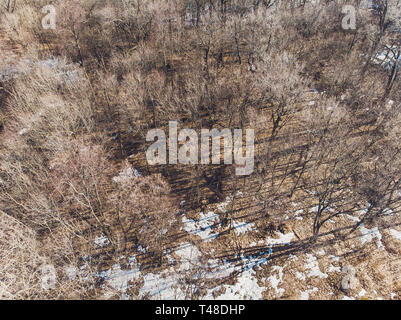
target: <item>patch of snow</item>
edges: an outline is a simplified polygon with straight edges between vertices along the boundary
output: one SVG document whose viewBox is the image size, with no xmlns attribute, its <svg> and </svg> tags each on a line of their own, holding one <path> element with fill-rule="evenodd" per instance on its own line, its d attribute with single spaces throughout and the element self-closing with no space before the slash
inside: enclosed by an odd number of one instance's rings
<svg viewBox="0 0 401 320">
<path fill-rule="evenodd" d="M 321 272 L 318 263 L 317 258 L 311 254 L 307 254 L 307 263 L 305 266 L 305 268 L 309 270 L 307 274 L 308 277 L 312 277 L 315 276 L 321 278 L 326 278 L 329 276 L 326 274 Z"/>
<path fill-rule="evenodd" d="M 284 294 L 285 290 L 286 289 L 280 288 L 278 287 L 281 282 L 282 282 L 283 274 L 283 267 L 278 266 L 274 266 L 272 270 L 275 271 L 279 272 L 278 273 L 277 275 L 271 275 L 268 279 L 272 288 L 276 291 L 276 294 L 280 297 Z"/>
<path fill-rule="evenodd" d="M 298 209 L 300 210 L 296 210 L 294 215 L 297 216 L 299 216 L 299 214 L 302 214 L 304 210 L 302 209 Z"/>
<path fill-rule="evenodd" d="M 367 292 L 366 291 L 366 290 L 362 288 L 360 292 L 358 294 L 359 297 L 361 297 L 365 296 Z"/>
<path fill-rule="evenodd" d="M 328 270 L 329 273 L 336 272 L 342 273 L 341 272 L 341 268 L 337 266 L 337 267 L 332 265 L 331 263 Z"/>
<path fill-rule="evenodd" d="M 217 206 L 217 209 L 221 211 L 222 213 L 226 213 L 227 209 L 227 206 L 231 203 L 232 199 L 231 197 L 227 196 L 225 201 L 221 203 Z"/>
<path fill-rule="evenodd" d="M 234 220 L 232 221 L 234 230 L 237 235 L 239 235 L 255 229 L 255 227 L 254 223 L 240 222 Z"/>
<path fill-rule="evenodd" d="M 107 237 L 103 234 L 100 236 L 95 238 L 94 240 L 94 244 L 99 247 L 103 247 L 107 246 L 110 242 Z"/>
<path fill-rule="evenodd" d="M 125 168 L 116 176 L 112 178 L 112 181 L 116 183 L 126 183 L 135 178 L 133 177 L 137 177 L 141 175 L 139 173 L 137 170 L 130 167 L 126 167 L 128 168 Z"/>
<path fill-rule="evenodd" d="M 19 135 L 23 135 L 29 130 L 27 128 L 25 128 L 21 129 L 18 133 Z"/>
<path fill-rule="evenodd" d="M 168 259 L 168 264 L 170 265 L 174 265 L 175 261 L 173 257 L 172 256 L 168 254 L 167 256 L 166 254 L 167 261 Z"/>
<path fill-rule="evenodd" d="M 209 260 L 208 263 L 209 267 L 212 271 L 204 275 L 205 278 L 210 279 L 220 279 L 218 280 L 229 278 L 236 274 L 236 283 L 233 285 L 222 285 L 212 289 L 209 289 L 207 294 L 206 299 L 215 299 L 212 293 L 218 291 L 215 289 L 225 289 L 225 293 L 221 294 L 216 297 L 217 300 L 224 299 L 230 300 L 247 299 L 262 299 L 262 293 L 265 289 L 264 286 L 260 287 L 257 280 L 255 268 L 267 262 L 272 251 L 270 248 L 269 252 L 261 252 L 254 256 L 246 256 L 242 255 L 236 258 L 240 258 L 240 263 L 231 263 L 226 260 L 219 263 L 218 259 Z"/>
<path fill-rule="evenodd" d="M 140 245 L 138 245 L 137 248 L 138 251 L 144 254 L 146 254 L 147 251 L 146 248 L 145 248 Z"/>
<path fill-rule="evenodd" d="M 313 213 L 317 212 L 319 208 L 319 206 L 315 206 L 310 208 L 309 207 L 309 211 Z"/>
<path fill-rule="evenodd" d="M 113 290 L 107 290 L 107 287 L 111 288 L 120 293 L 123 299 L 128 298 L 126 292 L 130 286 L 129 283 L 140 278 L 141 274 L 138 266 L 135 268 L 126 270 L 122 270 L 120 264 L 114 264 L 110 269 L 102 272 L 98 276 L 105 280 L 106 284 L 105 299 L 109 298 L 114 294 Z"/>
<path fill-rule="evenodd" d="M 144 281 L 144 285 L 139 292 L 139 298 L 149 297 L 151 299 L 171 300 L 188 298 L 187 294 L 182 282 L 183 277 L 182 274 L 194 267 L 194 271 L 200 264 L 199 260 L 202 254 L 195 245 L 188 243 L 183 243 L 175 252 L 181 259 L 180 269 L 176 270 L 172 267 L 158 274 L 148 273 L 143 277 Z M 200 276 L 196 271 L 194 278 Z"/>
<path fill-rule="evenodd" d="M 199 260 L 202 255 L 202 254 L 196 246 L 192 244 L 186 243 L 181 245 L 179 249 L 174 252 L 180 257 L 181 261 L 180 267 L 179 271 L 185 271 L 190 270 L 192 266 L 196 266 L 199 265 Z"/>
<path fill-rule="evenodd" d="M 291 233 L 284 234 L 278 231 L 276 233 L 278 237 L 279 238 L 270 238 L 270 237 L 266 239 L 266 244 L 270 246 L 275 245 L 279 245 L 290 244 L 292 239 L 294 238 L 294 233 L 291 232 Z"/>
<path fill-rule="evenodd" d="M 394 229 L 389 229 L 390 234 L 395 238 L 400 241 L 401 241 L 401 232 Z"/>
<path fill-rule="evenodd" d="M 225 293 L 221 294 L 214 299 L 216 300 L 261 300 L 263 291 L 265 291 L 265 288 L 258 285 L 258 282 L 256 276 L 255 271 L 251 269 L 247 269 L 238 275 L 237 282 L 233 285 L 222 285 L 225 289 Z M 213 299 L 212 291 L 211 293 L 210 289 L 206 299 Z"/>
<path fill-rule="evenodd" d="M 360 220 L 360 218 L 347 214 L 345 214 L 345 216 L 354 222 L 359 222 Z"/>
<path fill-rule="evenodd" d="M 382 236 L 380 232 L 377 227 L 371 228 L 373 229 L 368 229 L 362 225 L 359 229 L 362 235 L 360 238 L 361 243 L 364 244 L 369 242 L 376 238 L 376 243 L 378 248 L 382 248 L 383 246 L 381 242 Z"/>
<path fill-rule="evenodd" d="M 315 292 L 318 292 L 318 288 L 314 287 L 311 289 L 309 289 L 305 291 L 301 292 L 300 300 L 309 300 L 310 293 L 311 294 Z"/>
<path fill-rule="evenodd" d="M 303 272 L 298 272 L 298 270 L 295 275 L 297 279 L 301 280 L 302 281 L 306 280 L 306 278 L 305 274 L 301 273 Z"/>
<path fill-rule="evenodd" d="M 191 234 L 196 235 L 201 237 L 203 241 L 210 241 L 218 236 L 218 234 L 213 234 L 212 228 L 215 224 L 219 223 L 219 215 L 211 211 L 206 214 L 202 212 L 200 214 L 200 220 L 196 221 L 192 219 L 189 219 L 185 216 L 182 217 L 182 221 L 184 225 L 184 230 Z"/>
<path fill-rule="evenodd" d="M 208 261 L 208 265 L 211 270 L 211 272 L 209 272 L 204 276 L 208 279 L 222 279 L 230 277 L 235 271 L 241 272 L 241 267 L 233 264 L 226 261 L 225 260 L 223 264 L 220 264 L 218 259 L 211 259 Z"/>
<path fill-rule="evenodd" d="M 329 259 L 335 262 L 339 262 L 340 258 L 340 257 L 332 255 L 329 255 Z"/>
<path fill-rule="evenodd" d="M 179 284 L 180 276 L 175 270 L 171 268 L 160 273 L 156 274 L 152 273 L 148 273 L 143 277 L 144 283 L 143 287 L 139 291 L 139 298 L 149 297 L 151 299 L 170 300 L 181 299 L 185 299 L 185 292 L 181 288 Z"/>
</svg>

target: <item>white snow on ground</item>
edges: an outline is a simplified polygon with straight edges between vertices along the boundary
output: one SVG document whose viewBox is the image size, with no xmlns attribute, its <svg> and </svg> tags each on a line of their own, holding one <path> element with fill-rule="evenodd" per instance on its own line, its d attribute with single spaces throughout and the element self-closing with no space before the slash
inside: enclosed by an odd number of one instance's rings
<svg viewBox="0 0 401 320">
<path fill-rule="evenodd" d="M 208 272 L 205 276 L 205 278 L 210 279 L 222 279 L 230 277 L 235 271 L 241 271 L 241 267 L 242 266 L 233 264 L 227 261 L 222 262 L 220 263 L 218 259 L 209 259 L 208 264 L 212 272 Z"/>
<path fill-rule="evenodd" d="M 201 237 L 203 241 L 209 241 L 215 238 L 219 234 L 213 234 L 212 228 L 215 224 L 219 223 L 219 215 L 211 211 L 206 214 L 202 212 L 200 214 L 200 219 L 196 221 L 192 219 L 189 219 L 185 216 L 182 217 L 182 221 L 184 225 L 184 230 L 191 234 L 197 235 Z"/>
<path fill-rule="evenodd" d="M 222 285 L 212 289 L 209 289 L 205 299 L 226 300 L 261 300 L 263 291 L 266 290 L 264 286 L 260 287 L 257 280 L 256 276 L 256 272 L 251 268 L 247 268 L 243 270 L 237 275 L 237 279 L 235 285 Z M 223 266 L 222 273 L 229 274 L 236 270 L 241 270 L 241 266 L 228 265 L 230 266 Z M 214 297 L 213 292 L 217 290 L 219 291 L 224 287 L 225 292 Z"/>
<path fill-rule="evenodd" d="M 240 261 L 233 263 L 226 261 L 219 262 L 217 259 L 209 260 L 208 264 L 212 271 L 206 274 L 204 278 L 211 279 L 225 279 L 236 274 L 236 281 L 234 285 L 222 285 L 209 290 L 205 299 L 214 299 L 213 292 L 220 291 L 221 288 L 225 289 L 225 293 L 218 295 L 215 299 L 254 299 L 252 300 L 262 299 L 262 292 L 266 289 L 264 286 L 260 287 L 257 280 L 255 270 L 263 264 L 267 263 L 272 252 L 271 248 L 266 252 L 260 252 L 256 255 L 244 256 L 243 254 L 239 257 Z M 282 275 L 282 269 L 279 267 L 274 267 L 272 271 L 278 271 L 277 279 L 271 278 L 273 285 L 281 283 Z M 282 293 L 282 289 L 277 288 L 278 292 Z"/>
<path fill-rule="evenodd" d="M 318 206 L 314 206 L 314 207 L 309 208 L 309 212 L 317 212 L 319 207 Z"/>
<path fill-rule="evenodd" d="M 330 264 L 328 271 L 330 273 L 334 272 L 338 272 L 341 273 L 341 268 L 339 266 L 335 266 L 332 264 Z M 333 262 L 339 262 L 340 258 L 340 257 L 332 255 L 329 255 L 328 258 Z"/>
<path fill-rule="evenodd" d="M 142 298 L 148 296 L 152 299 L 165 299 L 169 300 L 174 299 L 185 299 L 186 295 L 185 288 L 182 287 L 182 274 L 190 270 L 194 270 L 193 276 L 197 278 L 201 275 L 197 274 L 197 270 L 200 266 L 200 262 L 199 260 L 202 254 L 195 245 L 188 243 L 184 243 L 174 252 L 180 257 L 181 263 L 179 269 L 174 271 L 173 267 L 158 274 L 149 273 L 144 276 L 144 284 L 139 293 L 139 297 Z"/>
<path fill-rule="evenodd" d="M 21 129 L 18 133 L 19 135 L 23 135 L 29 130 L 27 128 L 25 128 Z"/>
<path fill-rule="evenodd" d="M 186 298 L 186 294 L 182 287 L 182 273 L 196 267 L 200 265 L 199 260 L 202 254 L 197 247 L 188 243 L 184 243 L 174 252 L 180 257 L 181 263 L 178 271 L 171 267 L 158 274 L 148 273 L 144 276 L 140 270 L 139 266 L 134 256 L 129 259 L 130 268 L 126 270 L 122 270 L 120 264 L 115 264 L 109 269 L 94 276 L 105 280 L 105 299 L 112 297 L 116 293 L 120 294 L 122 299 L 129 299 L 127 292 L 131 285 L 131 282 L 136 281 L 139 283 L 143 280 L 143 285 L 139 291 L 138 298 L 143 298 L 147 297 L 151 299 L 182 299 Z"/>
<path fill-rule="evenodd" d="M 358 297 L 362 297 L 365 296 L 367 292 L 366 291 L 366 290 L 362 288 L 360 292 L 358 293 Z"/>
<path fill-rule="evenodd" d="M 309 298 L 310 294 L 311 294 L 318 291 L 318 288 L 314 287 L 311 289 L 309 289 L 305 291 L 301 292 L 300 300 L 309 300 Z"/>
<path fill-rule="evenodd" d="M 188 286 L 184 282 L 184 275 L 189 275 L 198 280 L 222 280 L 236 277 L 233 285 L 223 284 L 207 290 L 206 299 L 262 299 L 262 294 L 266 289 L 265 285 L 266 280 L 280 297 L 284 293 L 284 289 L 279 287 L 283 277 L 283 267 L 277 266 L 273 267 L 272 273 L 268 279 L 262 279 L 259 284 L 256 276 L 257 268 L 261 265 L 267 263 L 275 245 L 289 244 L 294 237 L 293 233 L 284 234 L 276 231 L 276 237 L 264 240 L 261 244 L 267 244 L 269 248 L 265 251 L 246 256 L 242 254 L 233 262 L 229 261 L 209 260 L 208 263 L 202 265 L 201 261 L 202 253 L 196 245 L 189 243 L 183 243 L 175 251 L 168 254 L 169 267 L 160 273 L 142 273 L 134 255 L 129 260 L 129 268 L 125 270 L 117 263 L 107 270 L 99 273 L 90 274 L 96 278 L 103 280 L 103 287 L 105 291 L 105 299 L 110 298 L 117 293 L 121 299 L 135 298 L 142 299 L 183 299 L 188 298 Z M 199 220 L 194 220 L 183 217 L 184 228 L 187 232 L 200 236 L 205 242 L 217 236 L 211 230 L 212 226 L 219 223 L 219 215 L 212 212 L 205 214 L 201 212 Z M 254 224 L 236 221 L 232 221 L 237 234 L 245 233 L 254 229 Z M 133 170 L 123 170 L 117 178 L 132 179 L 135 174 Z M 95 245 L 102 246 L 108 244 L 107 238 L 102 235 L 95 239 Z M 138 296 L 131 297 L 128 291 L 130 287 L 139 286 Z M 225 204 L 221 204 L 220 210 L 224 209 L 230 200 L 228 199 Z"/>
<path fill-rule="evenodd" d="M 378 248 L 383 248 L 382 241 L 381 243 L 382 236 L 380 232 L 377 227 L 370 229 L 367 228 L 362 225 L 359 229 L 362 235 L 360 238 L 361 243 L 364 244 L 371 241 L 376 238 L 376 243 Z"/>
<path fill-rule="evenodd" d="M 342 273 L 341 272 L 341 268 L 338 266 L 333 266 L 331 263 L 328 270 L 329 273 L 336 272 Z"/>
<path fill-rule="evenodd" d="M 140 253 L 146 254 L 147 251 L 148 250 L 140 245 L 137 246 L 137 251 L 142 252 Z"/>
<path fill-rule="evenodd" d="M 395 238 L 400 241 L 401 241 L 401 232 L 394 229 L 389 229 L 390 234 Z"/>
<path fill-rule="evenodd" d="M 306 280 L 306 278 L 305 274 L 301 273 L 303 272 L 298 272 L 298 270 L 295 274 L 296 278 L 302 281 Z"/>
<path fill-rule="evenodd" d="M 307 254 L 307 264 L 306 262 L 305 267 L 308 271 L 309 270 L 307 274 L 308 277 L 312 277 L 315 276 L 321 278 L 326 278 L 329 276 L 326 274 L 321 272 L 319 268 L 318 262 L 316 257 L 311 254 Z"/>
<path fill-rule="evenodd" d="M 329 259 L 335 262 L 339 262 L 340 258 L 340 257 L 332 255 L 329 255 Z"/>
<path fill-rule="evenodd" d="M 303 209 L 300 209 L 295 211 L 294 216 L 295 216 L 297 220 L 303 220 L 303 217 L 302 216 L 298 216 L 303 213 Z"/>
<path fill-rule="evenodd" d="M 180 277 L 178 273 L 172 268 L 171 268 L 158 274 L 148 273 L 143 277 L 144 281 L 144 285 L 139 292 L 139 298 L 143 298 L 147 297 L 150 299 L 159 299 L 168 300 L 181 299 L 185 299 L 185 292 L 181 288 L 179 284 Z"/>
<path fill-rule="evenodd" d="M 168 254 L 167 256 L 166 254 L 166 257 L 168 261 L 169 265 L 174 265 L 175 261 L 175 260 L 172 256 Z"/>
<path fill-rule="evenodd" d="M 105 298 L 110 298 L 116 291 L 121 294 L 123 299 L 127 299 L 128 297 L 126 294 L 126 292 L 129 287 L 129 282 L 140 279 L 141 273 L 138 265 L 133 261 L 134 267 L 126 270 L 122 270 L 120 264 L 115 264 L 108 270 L 101 272 L 98 277 L 105 279 L 106 283 Z M 114 289 L 115 290 L 107 290 L 107 287 Z"/>
<path fill-rule="evenodd" d="M 289 244 L 294 237 L 294 233 L 291 232 L 291 233 L 284 234 L 278 231 L 279 232 L 276 232 L 278 238 L 272 238 L 268 237 L 266 240 L 266 244 L 269 245 L 278 245 Z"/>
<path fill-rule="evenodd" d="M 103 247 L 108 245 L 110 243 L 108 239 L 105 235 L 101 235 L 101 236 L 95 238 L 94 240 L 94 244 L 99 247 Z"/>
<path fill-rule="evenodd" d="M 226 289 L 225 293 L 216 297 L 216 300 L 262 300 L 262 294 L 265 288 L 258 285 L 256 276 L 254 270 L 246 270 L 239 276 L 235 285 L 224 285 L 225 289 Z"/>
<path fill-rule="evenodd" d="M 356 222 L 356 223 L 360 221 L 360 218 L 347 214 L 343 215 L 345 216 L 354 222 Z"/>
<path fill-rule="evenodd" d="M 265 252 L 260 252 L 254 255 L 240 255 L 238 259 L 233 262 L 228 261 L 210 260 L 206 265 L 202 265 L 201 260 L 202 254 L 196 245 L 189 243 L 183 243 L 173 252 L 168 255 L 170 267 L 159 273 L 142 273 L 134 255 L 129 260 L 129 266 L 126 271 L 117 262 L 108 270 L 90 275 L 102 279 L 106 299 L 118 294 L 120 299 L 136 298 L 141 299 L 188 299 L 188 286 L 184 282 L 184 275 L 190 275 L 195 279 L 216 279 L 221 280 L 235 276 L 235 281 L 234 285 L 223 284 L 211 289 L 207 289 L 207 293 L 204 299 L 233 299 L 237 300 L 248 299 L 262 299 L 262 294 L 266 290 L 265 281 L 271 285 L 278 297 L 284 295 L 284 289 L 279 287 L 283 279 L 283 267 L 277 266 L 272 267 L 272 273 L 269 278 L 261 279 L 259 283 L 256 274 L 257 267 L 267 262 L 274 249 L 270 248 Z M 283 234 L 277 231 L 277 238 L 269 238 L 265 241 L 270 245 L 289 243 L 294 237 L 293 233 Z M 192 221 L 192 227 L 199 227 L 199 224 L 207 228 L 210 224 L 210 219 L 214 223 L 217 216 L 210 212 L 206 215 L 202 215 L 199 221 Z M 139 286 L 138 296 L 132 297 L 127 291 L 132 287 Z M 95 239 L 97 244 L 102 246 L 106 241 L 103 235 Z M 177 268 L 174 260 L 179 263 Z M 222 292 L 221 295 L 215 292 Z"/>
<path fill-rule="evenodd" d="M 233 220 L 233 222 L 232 220 L 234 230 L 237 235 L 239 235 L 255 229 L 255 225 L 252 223 L 241 222 Z"/>
<path fill-rule="evenodd" d="M 225 201 L 221 203 L 217 206 L 217 209 L 221 211 L 223 213 L 225 213 L 227 210 L 227 206 L 231 203 L 232 199 L 231 197 L 227 196 Z"/>
<path fill-rule="evenodd" d="M 134 167 L 133 172 L 134 170 L 134 174 L 136 177 L 140 177 L 141 176 L 140 172 L 136 169 Z"/>
<path fill-rule="evenodd" d="M 215 298 L 215 300 L 262 300 L 262 294 L 265 288 L 258 285 L 256 276 L 254 270 L 246 270 L 239 276 L 235 285 L 222 285 L 226 289 L 225 293 L 220 295 Z M 206 299 L 212 299 L 209 295 Z"/>
<path fill-rule="evenodd" d="M 234 285 L 225 285 L 209 290 L 206 299 L 213 299 L 213 291 L 215 291 L 222 287 L 226 290 L 224 294 L 217 296 L 216 299 L 262 299 L 262 294 L 265 288 L 258 285 L 254 268 L 267 262 L 273 251 L 272 247 L 275 245 L 290 243 L 294 237 L 293 233 L 284 234 L 280 232 L 276 232 L 278 238 L 267 238 L 265 242 L 270 248 L 265 252 L 261 252 L 254 256 L 241 256 L 241 264 L 234 265 L 226 261 L 219 265 L 218 260 L 209 260 L 209 264 L 213 272 L 207 274 L 206 277 L 211 278 L 222 279 L 228 277 L 236 271 L 238 272 L 237 281 Z M 267 279 L 275 290 L 277 294 L 281 296 L 284 292 L 284 289 L 278 287 L 282 281 L 283 273 L 283 268 L 279 266 L 274 266 L 272 270 L 276 273 L 273 274 Z"/>
<path fill-rule="evenodd" d="M 283 267 L 278 266 L 274 266 L 272 269 L 273 273 L 274 271 L 278 271 L 276 275 L 272 274 L 268 279 L 272 287 L 279 296 L 281 296 L 284 294 L 285 290 L 286 289 L 280 288 L 277 286 L 282 282 L 283 274 Z"/>
<path fill-rule="evenodd" d="M 385 215 L 389 215 L 393 214 L 393 210 L 390 208 L 385 208 L 387 209 L 383 210 L 382 214 Z"/>
<path fill-rule="evenodd" d="M 200 263 L 199 260 L 202 255 L 202 254 L 196 246 L 192 244 L 186 243 L 182 245 L 181 245 L 179 249 L 174 252 L 180 257 L 181 261 L 180 269 L 178 270 L 184 271 L 189 270 L 194 266 L 199 266 Z"/>
<path fill-rule="evenodd" d="M 135 178 L 133 177 L 139 177 L 140 175 L 140 174 L 137 170 L 130 167 L 127 167 L 120 171 L 119 175 L 116 176 L 112 178 L 112 181 L 116 183 L 126 183 L 133 179 Z"/>
<path fill-rule="evenodd" d="M 192 234 L 200 236 L 204 241 L 209 241 L 217 237 L 219 235 L 213 233 L 211 228 L 215 225 L 220 223 L 219 215 L 211 211 L 206 214 L 203 212 L 200 213 L 200 218 L 196 221 L 192 219 L 188 219 L 185 215 L 182 219 L 184 226 L 184 230 Z M 238 235 L 254 230 L 255 226 L 253 223 L 249 223 L 235 220 L 232 220 L 233 228 L 236 234 Z M 227 206 L 232 202 L 232 197 L 226 197 L 226 200 L 218 205 L 217 208 L 221 213 L 227 212 Z M 237 195 L 242 196 L 242 192 L 238 192 Z"/>
</svg>

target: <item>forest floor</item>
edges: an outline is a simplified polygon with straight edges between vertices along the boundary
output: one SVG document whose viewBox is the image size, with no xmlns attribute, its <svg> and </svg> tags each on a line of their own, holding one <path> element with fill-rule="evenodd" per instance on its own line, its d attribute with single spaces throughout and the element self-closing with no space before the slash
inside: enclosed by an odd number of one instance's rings
<svg viewBox="0 0 401 320">
<path fill-rule="evenodd" d="M 274 219 L 262 219 L 270 214 L 263 209 L 257 180 L 238 180 L 233 192 L 233 182 L 230 176 L 230 168 L 223 168 L 226 172 L 220 187 L 226 198 L 222 199 L 209 187 L 206 178 L 201 179 L 202 195 L 197 206 L 193 204 L 196 196 L 193 188 L 188 188 L 192 178 L 186 168 L 169 168 L 167 178 L 174 192 L 176 203 L 180 203 L 180 210 L 176 214 L 180 226 L 175 235 L 171 237 L 161 266 L 151 265 L 144 248 L 134 247 L 128 256 L 122 256 L 120 262 L 113 261 L 105 264 L 103 270 L 89 271 L 85 262 L 89 257 L 84 257 L 79 273 L 83 275 L 90 273 L 97 278 L 106 298 L 155 299 L 186 299 L 190 298 L 205 299 L 401 299 L 401 220 L 391 213 L 398 211 L 398 207 L 387 208 L 388 213 L 371 224 L 361 224 L 354 233 L 347 233 L 358 220 L 362 212 L 351 215 L 340 215 L 325 225 L 317 242 L 312 245 L 308 241 L 312 235 L 313 212 L 317 209 L 311 200 L 300 194 L 296 201 L 287 201 L 284 215 L 278 224 Z M 139 174 L 146 174 L 148 169 L 144 163 L 144 154 L 134 149 L 128 141 L 125 146 L 129 159 Z M 93 246 L 99 252 L 111 245 L 100 230 Z M 18 60 L 17 53 L 3 58 L 9 61 L 10 69 L 1 71 L 3 77 L 13 76 L 13 64 Z M 16 52 L 11 41 L 2 39 L 0 43 L 1 51 Z M 350 290 L 344 290 L 344 282 L 350 279 Z M 121 166 L 122 161 L 116 161 L 116 166 Z M 155 168 L 151 170 L 157 172 L 161 168 Z M 257 138 L 264 139 L 263 134 Z"/>
</svg>

